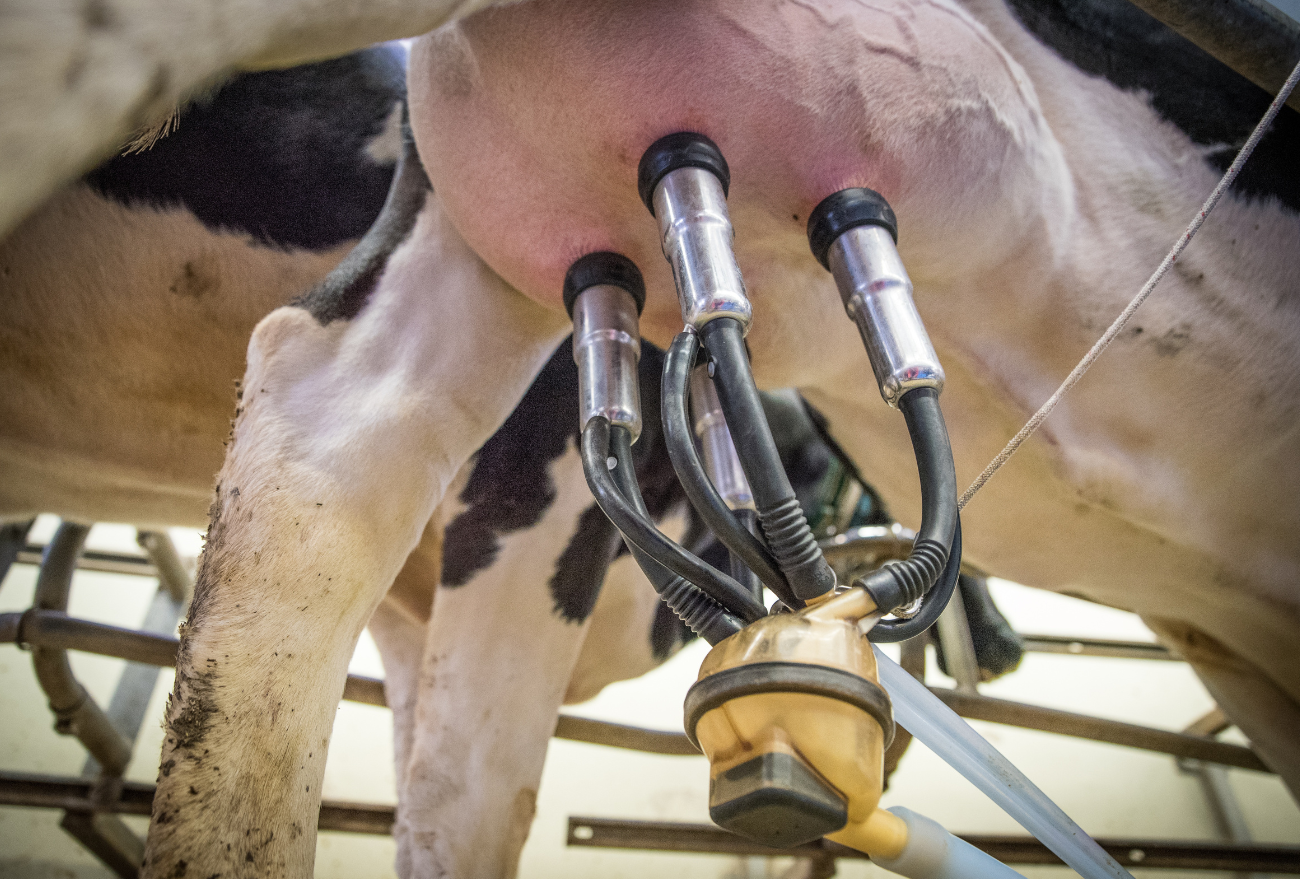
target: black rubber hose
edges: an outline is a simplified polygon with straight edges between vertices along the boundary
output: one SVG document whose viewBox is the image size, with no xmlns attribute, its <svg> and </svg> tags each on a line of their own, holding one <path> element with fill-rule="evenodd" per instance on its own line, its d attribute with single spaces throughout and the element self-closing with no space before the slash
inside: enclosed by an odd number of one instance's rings
<svg viewBox="0 0 1300 879">
<path fill-rule="evenodd" d="M 697 635 L 713 645 L 745 629 L 745 623 L 693 584 L 681 578 L 645 553 L 624 535 L 622 540 L 668 608 Z M 610 428 L 610 454 L 616 465 L 611 471 L 615 485 L 644 521 L 652 521 L 637 481 L 636 463 L 632 460 L 632 435 L 624 428 Z"/>
<path fill-rule="evenodd" d="M 667 569 L 637 547 L 624 534 L 623 539 L 629 550 L 665 604 L 693 631 L 711 644 L 715 645 L 744 627 L 744 623 L 703 591 Z M 611 473 L 616 486 L 641 517 L 651 521 L 638 485 L 631 450 L 630 432 L 622 428 L 612 428 L 610 440 L 610 452 L 616 463 Z"/>
<path fill-rule="evenodd" d="M 957 486 L 951 447 L 936 391 L 931 388 L 917 388 L 905 394 L 899 401 L 899 407 L 905 417 L 917 462 L 921 485 L 922 518 L 909 559 L 889 564 L 856 581 L 854 585 L 866 588 L 879 608 L 886 612 L 911 603 L 925 595 L 939 579 L 948 562 L 957 520 Z"/>
<path fill-rule="evenodd" d="M 805 601 L 824 594 L 835 586 L 835 575 L 823 556 L 792 489 L 764 414 L 761 399 L 753 381 L 740 324 L 732 318 L 717 318 L 706 323 L 700 332 L 705 347 L 716 364 L 714 380 L 732 437 L 755 499 L 760 526 L 770 549 L 795 596 Z"/>
<path fill-rule="evenodd" d="M 676 336 L 666 354 L 662 377 L 661 411 L 665 440 L 670 459 L 689 501 L 717 538 L 787 605 L 798 607 L 803 605 L 794 596 L 784 575 L 772 555 L 737 519 L 713 486 L 697 453 L 687 412 L 690 376 L 700 344 L 694 333 L 684 332 Z"/>
<path fill-rule="evenodd" d="M 955 527 L 948 561 L 938 582 L 925 596 L 919 611 L 912 619 L 886 620 L 879 621 L 868 633 L 869 640 L 878 643 L 897 643 L 922 634 L 934 624 L 949 603 L 959 580 L 962 548 L 960 519 L 958 518 Z"/>
<path fill-rule="evenodd" d="M 630 543 L 670 571 L 704 592 L 724 609 L 733 613 L 747 624 L 766 615 L 766 610 L 742 585 L 685 550 L 660 532 L 644 512 L 645 507 L 634 478 L 629 481 L 630 494 L 626 498 L 611 475 L 608 462 L 614 447 L 616 465 L 630 472 L 630 437 L 624 428 L 611 426 L 605 418 L 598 416 L 591 419 L 582 432 L 582 461 L 589 487 L 602 510 Z M 617 465 L 617 451 L 613 437 L 627 437 L 627 461 Z"/>
</svg>

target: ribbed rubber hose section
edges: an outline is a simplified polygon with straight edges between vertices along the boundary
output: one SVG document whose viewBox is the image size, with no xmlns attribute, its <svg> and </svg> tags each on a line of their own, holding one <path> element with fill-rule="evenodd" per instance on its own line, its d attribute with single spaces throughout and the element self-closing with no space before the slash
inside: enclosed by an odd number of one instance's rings
<svg viewBox="0 0 1300 879">
<path fill-rule="evenodd" d="M 694 632 L 712 645 L 735 633 L 735 622 L 724 609 L 703 592 L 679 577 L 675 577 L 660 592 L 660 597 L 680 620 Z"/>
<path fill-rule="evenodd" d="M 758 511 L 759 521 L 768 544 L 769 549 L 783 571 L 787 571 L 815 563 L 820 557 L 821 551 L 813 535 L 797 499 L 792 498 L 769 510 Z"/>
<path fill-rule="evenodd" d="M 922 538 L 916 541 L 911 554 L 907 560 L 887 563 L 884 568 L 893 578 L 898 585 L 902 598 L 900 606 L 909 604 L 924 596 L 933 584 L 937 582 L 946 565 L 949 553 L 948 548 L 936 541 Z"/>
</svg>

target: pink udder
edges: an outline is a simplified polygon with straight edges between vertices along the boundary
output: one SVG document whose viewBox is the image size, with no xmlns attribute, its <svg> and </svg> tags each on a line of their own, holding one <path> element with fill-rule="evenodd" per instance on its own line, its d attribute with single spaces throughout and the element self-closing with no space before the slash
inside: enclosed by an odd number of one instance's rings
<svg viewBox="0 0 1300 879">
<path fill-rule="evenodd" d="M 720 146 L 732 169 L 730 205 L 742 270 L 756 277 L 771 273 L 771 262 L 811 261 L 803 231 L 809 211 L 825 196 L 845 186 L 868 185 L 894 200 L 906 197 L 915 166 L 905 144 L 926 135 L 953 86 L 942 58 L 970 52 L 970 28 L 940 9 L 870 8 L 850 0 L 807 2 L 627 0 L 536 0 L 492 9 L 424 39 L 411 58 L 412 113 L 421 155 L 451 218 L 472 247 L 502 276 L 529 296 L 559 308 L 563 277 L 572 260 L 592 250 L 612 249 L 633 258 L 646 276 L 650 299 L 647 316 L 676 314 L 670 273 L 659 249 L 656 224 L 636 194 L 636 171 L 641 154 L 659 136 L 683 129 L 704 133 Z M 923 43 L 916 34 L 923 24 L 931 33 Z"/>
</svg>

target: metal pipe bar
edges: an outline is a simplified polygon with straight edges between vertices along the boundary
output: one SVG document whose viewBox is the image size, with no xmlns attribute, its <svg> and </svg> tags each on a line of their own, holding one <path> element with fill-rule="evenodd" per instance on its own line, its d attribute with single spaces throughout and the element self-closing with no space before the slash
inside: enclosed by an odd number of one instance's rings
<svg viewBox="0 0 1300 879">
<path fill-rule="evenodd" d="M 140 555 L 92 550 L 84 550 L 77 564 L 78 569 L 106 573 L 116 573 L 149 577 L 159 577 L 158 570 L 148 558 Z M 40 566 L 45 548 L 39 544 L 26 544 L 16 555 L 13 562 Z"/>
<path fill-rule="evenodd" d="M 1263 772 L 1271 772 L 1254 751 L 1249 748 L 1208 738 L 1093 717 L 1065 711 L 984 696 L 973 696 L 944 688 L 930 688 L 934 693 L 963 718 L 986 721 L 1167 754 Z"/>
<path fill-rule="evenodd" d="M 135 782 L 124 782 L 119 798 L 111 803 L 96 802 L 94 798 L 94 781 L 90 779 L 50 776 L 40 774 L 0 771 L 0 806 L 59 809 L 83 813 L 96 809 L 108 814 L 150 816 L 155 785 Z M 319 830 L 390 835 L 394 817 L 394 807 L 380 804 L 370 804 L 342 801 L 327 801 L 322 803 L 318 826 Z"/>
<path fill-rule="evenodd" d="M 787 850 L 771 849 L 710 825 L 666 822 L 616 820 L 574 816 L 569 819 L 567 843 L 571 846 L 737 855 L 772 855 L 868 859 L 865 854 L 824 840 Z M 1097 839 L 1098 843 L 1122 865 L 1129 867 L 1207 870 L 1239 870 L 1300 874 L 1300 846 L 1124 839 Z M 1004 863 L 1058 865 L 1062 862 L 1040 842 L 1030 837 L 964 834 L 958 836 Z"/>
<path fill-rule="evenodd" d="M 178 640 L 172 638 L 74 618 L 57 611 L 32 610 L 25 613 L 0 613 L 0 642 L 69 649 L 141 663 L 167 667 L 175 667 Z M 562 714 L 557 723 L 555 738 L 668 755 L 693 756 L 699 753 L 684 734 L 648 729 Z M 383 681 L 359 675 L 349 675 L 344 687 L 343 700 L 386 708 Z"/>
<path fill-rule="evenodd" d="M 64 830 L 122 879 L 137 879 L 143 860 L 145 843 L 116 815 L 104 811 L 66 811 L 59 825 Z"/>
<path fill-rule="evenodd" d="M 937 687 L 934 691 L 962 717 L 1077 737 L 1266 772 L 1270 771 L 1249 748 L 1184 734 L 982 696 L 968 696 Z M 141 662 L 174 667 L 177 640 L 68 617 L 60 613 L 29 611 L 18 640 L 34 645 L 38 642 Z M 566 715 L 558 720 L 556 737 L 583 742 L 671 755 L 692 755 L 697 753 L 683 734 L 645 729 Z M 349 674 L 343 699 L 382 707 L 386 705 L 381 680 Z M 0 642 L 5 632 L 13 632 L 13 614 L 0 614 Z"/>
<path fill-rule="evenodd" d="M 978 693 L 978 685 L 980 681 L 980 670 L 960 587 L 953 591 L 948 605 L 941 614 L 936 624 L 937 633 L 949 674 L 954 680 L 959 691 L 973 695 Z"/>
<path fill-rule="evenodd" d="M 61 734 L 75 736 L 110 775 L 120 776 L 130 760 L 131 746 L 74 676 L 65 649 L 46 645 L 33 645 L 32 659 L 36 677 L 56 718 L 55 730 Z M 59 527 L 47 550 L 36 584 L 35 605 L 41 611 L 62 613 L 66 611 L 76 562 L 89 530 L 89 526 L 64 522 Z"/>
<path fill-rule="evenodd" d="M 1183 730 L 1185 734 L 1213 737 L 1227 730 L 1232 724 L 1224 712 L 1217 705 L 1194 721 Z"/>
<path fill-rule="evenodd" d="M 167 532 L 139 531 L 137 535 L 137 543 L 144 551 L 156 569 L 160 584 L 175 602 L 182 604 L 187 603 L 193 591 L 193 582 Z"/>
<path fill-rule="evenodd" d="M 700 752 L 683 733 L 654 730 L 563 714 L 558 719 L 554 737 L 567 740 L 672 756 L 699 756 Z"/>
<path fill-rule="evenodd" d="M 122 672 L 106 709 L 106 716 L 133 749 L 159 677 L 159 669 L 155 663 L 128 662 Z M 186 596 L 184 592 L 177 596 L 174 585 L 160 580 L 141 626 L 141 634 L 169 635 L 175 632 L 179 620 L 184 613 Z M 93 776 L 100 770 L 98 762 L 91 756 L 84 765 L 82 775 Z M 171 545 L 165 534 L 160 536 L 167 546 Z"/>
<path fill-rule="evenodd" d="M 1045 653 L 1170 661 L 1183 661 L 1160 644 L 1149 642 L 1070 637 L 1021 633 L 1025 651 Z"/>
<path fill-rule="evenodd" d="M 10 641 L 27 646 L 73 650 L 157 666 L 174 667 L 178 642 L 175 638 L 69 617 L 61 611 L 33 609 L 23 613 L 0 613 L 0 642 Z"/>
<path fill-rule="evenodd" d="M 1300 59 L 1300 24 L 1262 0 L 1130 0 L 1137 6 L 1239 74 L 1273 95 L 1277 93 L 1288 75 Z M 1300 111 L 1300 95 L 1292 94 L 1287 104 Z"/>
</svg>

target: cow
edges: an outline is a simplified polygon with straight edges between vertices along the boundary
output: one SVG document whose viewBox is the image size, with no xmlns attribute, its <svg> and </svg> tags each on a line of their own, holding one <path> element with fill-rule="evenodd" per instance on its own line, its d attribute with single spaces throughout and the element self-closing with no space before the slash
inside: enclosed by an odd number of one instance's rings
<svg viewBox="0 0 1300 879">
<path fill-rule="evenodd" d="M 351 645 L 318 633 L 359 631 L 469 457 L 508 415 L 569 328 L 560 298 L 566 268 L 584 253 L 610 249 L 632 258 L 647 279 L 644 338 L 663 345 L 680 324 L 670 275 L 635 187 L 637 159 L 658 136 L 685 129 L 709 136 L 729 159 L 736 250 L 756 311 L 749 342 L 760 383 L 796 386 L 825 414 L 833 434 L 905 523 L 918 513 L 903 425 L 868 389 L 869 366 L 829 278 L 808 254 L 803 229 L 812 206 L 844 186 L 872 186 L 892 202 L 920 308 L 948 374 L 944 398 L 959 474 L 976 474 L 1140 285 L 1212 186 L 1225 154 L 1267 100 L 1146 21 L 1100 0 L 1082 12 L 995 2 L 671 2 L 534 2 L 489 9 L 419 40 L 409 75 L 414 191 L 373 242 L 388 254 L 382 272 L 265 318 L 253 333 L 241 408 L 225 463 L 173 697 L 149 855 L 149 874 L 254 872 L 307 873 L 325 741 Z M 1191 663 L 1269 763 L 1297 789 L 1297 655 L 1295 406 L 1300 225 L 1293 186 L 1276 168 L 1297 130 L 1290 115 L 1134 325 L 965 514 L 967 552 L 986 570 L 1136 611 Z M 490 727 L 498 702 L 462 682 L 471 674 L 512 681 L 532 659 L 540 634 L 519 635 L 508 583 L 432 607 L 448 613 L 448 645 L 426 655 L 422 672 L 451 706 L 410 745 L 420 778 L 440 792 L 425 828 L 404 840 L 403 869 L 414 874 L 488 875 L 512 861 L 479 854 L 483 837 L 460 820 L 487 757 L 474 728 Z M 1194 120 L 1159 73 L 1142 80 L 1124 60 L 1147 54 L 1198 76 Z M 493 838 L 518 851 L 531 792 L 493 792 L 510 803 Z M 269 717 L 261 706 L 292 692 L 316 706 Z M 281 597 L 273 607 L 258 595 L 267 584 Z"/>
<path fill-rule="evenodd" d="M 44 509 L 81 521 L 124 520 L 152 526 L 204 524 L 248 337 L 258 318 L 320 284 L 378 216 L 403 148 L 405 51 L 389 45 L 290 70 L 241 76 L 185 108 L 175 121 L 71 185 L 0 244 L 1 295 L 8 314 L 0 362 L 7 389 L 0 443 L 0 517 L 22 519 Z M 508 420 L 467 463 L 369 622 L 385 664 L 387 697 L 395 713 L 399 805 L 396 832 L 404 858 L 413 847 L 405 841 L 446 823 L 438 809 L 451 804 L 490 854 L 484 869 L 506 870 L 521 841 L 518 791 L 535 789 L 559 703 L 586 701 L 610 681 L 636 676 L 667 658 L 693 635 L 655 596 L 598 512 L 570 458 L 578 427 L 575 366 L 567 343 L 560 343 Z M 419 747 L 422 729 L 456 706 L 451 695 L 422 684 L 423 656 L 456 642 L 442 630 L 460 624 L 432 614 L 436 586 L 453 609 L 461 592 L 476 615 L 495 584 L 506 584 L 519 645 L 548 644 L 559 655 L 552 670 L 536 651 L 514 685 L 481 687 L 501 704 L 496 724 L 468 726 L 485 755 L 474 771 L 476 802 L 459 802 L 425 780 L 423 767 L 445 756 Z M 647 426 L 637 450 L 649 508 L 658 519 L 679 512 L 683 501 L 659 436 L 657 393 L 663 352 L 647 344 L 641 365 Z M 771 414 L 791 476 L 811 507 L 832 456 L 801 404 L 782 398 Z M 472 680 L 478 649 L 501 650 L 496 637 L 455 651 Z M 306 303 L 354 276 L 344 271 L 306 297 Z M 876 501 L 866 522 L 886 521 L 886 510 Z M 700 552 L 721 565 L 716 542 Z"/>
<path fill-rule="evenodd" d="M 559 299 L 564 270 L 594 249 L 623 252 L 641 266 L 649 291 L 642 332 L 661 345 L 679 325 L 670 278 L 635 190 L 635 167 L 643 150 L 663 133 L 698 130 L 720 145 L 733 170 L 730 211 L 757 316 L 750 336 L 755 375 L 768 386 L 797 385 L 905 523 L 917 515 L 905 437 L 895 415 L 870 397 L 867 363 L 830 281 L 807 253 L 803 226 L 825 194 L 863 184 L 884 193 L 901 218 L 901 251 L 916 282 L 918 304 L 949 374 L 944 398 L 960 475 L 974 476 L 1137 290 L 1268 99 L 1120 3 L 530 3 L 486 10 L 417 43 L 410 73 L 412 131 L 407 198 L 382 222 L 352 279 L 267 316 L 253 333 L 239 416 L 223 468 L 197 598 L 186 630 L 152 830 L 148 873 L 306 874 L 332 704 L 356 634 L 417 544 L 458 472 L 510 413 L 569 328 Z M 1187 658 L 1293 792 L 1299 785 L 1295 584 L 1298 199 L 1280 159 L 1294 149 L 1295 117 L 1286 111 L 1237 186 L 1125 336 L 965 512 L 967 552 L 988 571 L 1134 610 Z M 422 780 L 445 794 L 464 794 L 483 759 L 477 741 L 448 725 L 421 732 Z M 435 829 L 407 840 L 406 871 L 474 875 L 473 831 L 436 813 Z M 533 655 L 499 628 L 510 613 L 476 613 L 467 591 L 444 604 L 455 643 L 485 643 L 489 632 L 510 648 L 474 668 L 509 678 Z M 179 80 L 183 89 L 233 64 L 266 59 L 265 44 L 218 42 Z M 485 872 L 509 870 L 529 792 L 518 789 Z M 62 165 L 32 179 L 33 192 L 61 175 L 110 136 L 76 137 Z M 459 653 L 434 650 L 420 674 L 436 689 L 465 678 L 450 667 Z M 345 12 L 279 43 L 327 49 Z M 490 716 L 483 693 L 449 692 L 461 717 Z M 285 716 L 258 707 L 292 693 L 310 705 Z M 476 607 L 511 609 L 507 583 Z M 284 23 L 303 8 L 283 3 L 266 14 Z"/>
<path fill-rule="evenodd" d="M 296 69 L 243 75 L 186 108 L 170 133 L 157 132 L 150 147 L 113 158 L 61 192 L 0 243 L 0 297 L 8 317 L 0 329 L 0 371 L 6 386 L 0 442 L 0 519 L 21 520 L 45 510 L 80 521 L 129 521 L 144 526 L 204 526 L 252 327 L 267 313 L 317 288 L 379 215 L 403 149 L 405 51 L 386 45 Z M 585 701 L 612 680 L 638 675 L 662 661 L 693 635 L 656 598 L 628 556 L 616 560 L 613 527 L 596 517 L 582 477 L 561 454 L 577 428 L 576 371 L 570 351 L 561 344 L 512 416 L 467 464 L 369 623 L 384 661 L 399 758 L 412 750 L 435 584 L 446 586 L 446 605 L 456 606 L 455 592 L 491 594 L 482 583 L 507 582 L 520 626 L 555 629 L 547 640 L 566 657 L 551 686 L 538 689 L 525 675 L 517 692 L 499 689 L 512 708 L 501 712 L 501 732 L 518 767 L 498 765 L 484 769 L 480 809 L 497 809 L 488 781 L 535 788 L 560 700 Z M 678 511 L 682 500 L 652 417 L 639 452 L 651 510 L 660 517 Z M 399 761 L 399 838 L 420 824 L 425 784 L 408 785 L 406 764 Z M 642 362 L 648 392 L 653 393 L 663 354 L 648 345 Z M 549 552 L 558 559 L 549 567 L 517 556 Z M 505 535 L 522 531 L 530 536 L 517 548 Z M 533 653 L 527 667 L 535 673 L 546 657 Z M 484 839 L 500 834 L 485 817 Z M 589 617 L 597 636 L 582 638 Z"/>
</svg>

